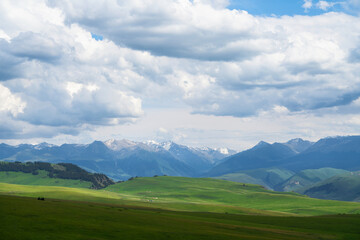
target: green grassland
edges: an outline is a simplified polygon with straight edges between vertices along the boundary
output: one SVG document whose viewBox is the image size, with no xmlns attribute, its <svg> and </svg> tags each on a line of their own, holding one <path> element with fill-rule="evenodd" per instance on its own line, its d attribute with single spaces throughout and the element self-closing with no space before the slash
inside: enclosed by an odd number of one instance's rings
<svg viewBox="0 0 360 240">
<path fill-rule="evenodd" d="M 261 186 L 257 185 L 239 183 L 215 179 L 203 178 L 163 177 L 156 177 L 152 178 L 138 178 L 134 180 L 108 186 L 105 190 L 115 192 L 120 194 L 125 193 L 133 197 L 137 197 L 137 200 L 148 201 L 155 203 L 188 203 L 191 211 L 196 211 L 197 205 L 207 205 L 213 206 L 216 213 L 216 206 L 230 206 L 234 208 L 254 209 L 267 211 L 273 214 L 283 214 L 316 215 L 342 213 L 360 213 L 360 203 L 355 203 L 336 201 L 329 201 L 310 198 L 296 193 L 289 193 L 270 191 L 265 189 Z"/>
<path fill-rule="evenodd" d="M 159 210 L 159 209 L 119 205 L 115 204 L 102 204 L 49 199 L 40 202 L 34 198 L 29 198 L 0 195 L 0 231 L 2 239 L 34 239 L 38 240 L 49 239 L 70 239 L 74 240 L 81 239 L 87 240 L 106 239 L 155 239 L 159 240 L 166 239 L 207 240 L 248 239 L 332 239 L 360 239 L 360 215 L 341 215 L 310 217 L 286 217 L 266 216 L 238 215 L 219 213 L 209 213 Z"/>
<path fill-rule="evenodd" d="M 39 170 L 37 175 L 33 175 L 32 173 L 14 172 L 0 172 L 0 182 L 5 183 L 19 184 L 26 185 L 34 185 L 55 186 L 71 187 L 80 188 L 90 188 L 92 184 L 93 183 L 81 180 L 62 179 L 58 178 L 50 178 L 47 171 Z"/>
<path fill-rule="evenodd" d="M 117 204 L 175 210 L 198 212 L 230 213 L 260 215 L 297 216 L 323 215 L 327 214 L 350 213 L 360 213 L 360 203 L 334 201 L 314 199 L 295 193 L 288 193 L 269 191 L 258 185 L 244 184 L 215 179 L 203 178 L 165 177 L 149 177 L 145 178 L 136 178 L 133 180 L 108 186 L 107 188 L 100 190 L 96 190 L 81 188 L 75 188 L 48 186 L 17 185 L 4 183 L 0 183 L 0 194 L 34 197 L 42 197 L 56 199 L 72 200 L 113 204 Z"/>
</svg>

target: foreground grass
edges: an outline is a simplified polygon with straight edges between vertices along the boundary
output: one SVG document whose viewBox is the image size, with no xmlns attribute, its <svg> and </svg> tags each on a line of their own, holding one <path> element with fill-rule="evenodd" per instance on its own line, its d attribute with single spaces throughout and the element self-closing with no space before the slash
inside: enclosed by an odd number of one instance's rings
<svg viewBox="0 0 360 240">
<path fill-rule="evenodd" d="M 182 212 L 109 204 L 101 204 L 48 199 L 41 201 L 31 198 L 0 195 L 0 230 L 2 239 L 88 239 L 185 239 L 189 240 L 194 239 L 220 239 L 224 240 L 229 239 L 360 239 L 360 215 L 344 215 L 313 217 L 291 217 L 257 216 L 210 213 Z"/>
</svg>

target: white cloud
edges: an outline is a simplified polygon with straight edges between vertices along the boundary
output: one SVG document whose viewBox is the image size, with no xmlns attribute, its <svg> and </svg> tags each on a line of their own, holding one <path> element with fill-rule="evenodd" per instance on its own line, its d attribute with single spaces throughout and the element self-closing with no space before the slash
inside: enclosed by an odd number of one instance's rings
<svg viewBox="0 0 360 240">
<path fill-rule="evenodd" d="M 230 1 L 228 0 L 194 0 L 193 2 L 196 4 L 208 4 L 212 6 L 212 7 L 219 8 L 223 8 L 229 5 L 230 3 Z"/>
<path fill-rule="evenodd" d="M 90 30 L 108 38 L 120 45 L 125 45 L 133 49 L 150 51 L 153 55 L 164 55 L 172 57 L 179 57 L 206 60 L 225 60 L 240 59 L 259 54 L 258 48 L 265 47 L 264 42 L 256 41 L 249 43 L 249 39 L 255 37 L 257 20 L 252 16 L 242 11 L 213 8 L 211 4 L 202 4 L 202 2 L 178 1 L 153 0 L 140 2 L 136 1 L 108 1 L 104 4 L 100 2 L 93 3 L 91 10 L 87 2 L 83 1 L 72 2 L 68 1 L 53 1 L 53 4 L 63 9 L 66 13 L 67 21 L 76 22 L 86 27 Z"/>
<path fill-rule="evenodd" d="M 286 107 L 282 106 L 276 105 L 273 109 L 276 113 L 285 114 L 289 113 L 289 111 Z"/>
<path fill-rule="evenodd" d="M 245 117 L 253 119 L 260 115 L 289 116 L 293 114 L 328 114 L 349 113 L 357 107 L 351 103 L 360 97 L 359 42 L 360 18 L 342 13 L 328 13 L 317 16 L 256 17 L 242 11 L 224 9 L 228 1 L 170 1 L 166 0 L 132 1 L 5 1 L 0 2 L 0 80 L 16 104 L 1 111 L 10 113 L 6 124 L 18 123 L 22 126 L 31 126 L 48 136 L 54 136 L 57 130 L 61 134 L 75 135 L 85 129 L 95 130 L 120 124 L 140 122 L 144 113 L 158 107 L 191 109 L 187 111 L 204 115 Z M 172 136 L 190 136 L 189 132 L 177 132 L 170 126 L 164 126 Z M 321 1 L 316 6 L 328 9 L 332 3 Z M 91 32 L 105 37 L 102 41 L 93 40 Z M 303 7 L 308 10 L 316 3 L 305 1 Z M 22 134 L 27 137 L 38 136 L 33 130 Z M 26 107 L 19 108 L 20 103 L 26 103 Z M 16 131 L 17 138 L 21 135 L 21 131 Z"/>
<path fill-rule="evenodd" d="M 8 42 L 9 42 L 11 38 L 2 30 L 0 28 L 0 38 L 3 39 L 4 39 Z"/>
<path fill-rule="evenodd" d="M 22 99 L 12 94 L 10 90 L 2 85 L 1 83 L 0 86 L 0 111 L 1 112 L 3 111 L 11 113 L 15 118 L 19 113 L 23 113 L 26 106 L 26 103 L 21 100 Z"/>
<path fill-rule="evenodd" d="M 304 11 L 308 11 L 311 7 L 312 9 L 313 5 L 312 0 L 304 0 L 304 4 L 301 6 L 306 10 Z"/>
<path fill-rule="evenodd" d="M 83 87 L 83 85 L 79 83 L 72 82 L 68 82 L 66 86 L 66 89 L 71 97 L 75 96 L 73 95 L 79 92 Z"/>
<path fill-rule="evenodd" d="M 17 94 L 17 98 L 2 93 L 7 100 L 3 102 L 2 110 L 7 109 L 12 113 L 14 122 L 20 120 L 35 125 L 42 125 L 50 128 L 61 127 L 63 131 L 76 132 L 72 127 L 87 124 L 99 125 L 104 124 L 117 124 L 125 122 L 133 122 L 133 119 L 142 115 L 141 99 L 135 96 L 133 91 L 128 88 L 122 88 L 121 84 L 127 73 L 117 74 L 118 80 L 117 84 L 105 78 L 116 69 L 121 70 L 132 71 L 130 66 L 119 66 L 119 59 L 123 58 L 125 54 L 129 54 L 127 49 L 123 49 L 108 41 L 95 41 L 89 32 L 76 25 L 66 25 L 61 10 L 49 8 L 43 1 L 30 2 L 26 1 L 20 8 L 19 2 L 2 1 L 1 19 L 5 20 L 0 23 L 2 34 L 7 41 L 0 41 L 0 53 L 3 57 L 0 61 L 0 80 L 6 80 L 7 90 Z M 7 13 L 22 14 L 23 17 L 15 18 Z M 19 103 L 19 96 L 26 104 L 26 108 Z M 27 19 L 26 23 L 21 21 Z"/>
<path fill-rule="evenodd" d="M 321 9 L 325 11 L 326 11 L 331 7 L 335 5 L 335 3 L 331 2 L 332 3 L 325 1 L 319 1 L 316 6 Z"/>
<path fill-rule="evenodd" d="M 316 7 L 324 11 L 326 11 L 331 8 L 335 6 L 335 5 L 339 5 L 343 6 L 349 3 L 345 2 L 335 2 L 323 1 L 319 1 L 316 5 Z"/>
</svg>

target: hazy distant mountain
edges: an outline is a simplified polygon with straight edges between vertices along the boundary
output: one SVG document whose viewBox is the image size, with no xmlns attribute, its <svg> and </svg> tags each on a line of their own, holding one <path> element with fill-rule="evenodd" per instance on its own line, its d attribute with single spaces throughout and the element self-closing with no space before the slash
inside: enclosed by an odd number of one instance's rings
<svg viewBox="0 0 360 240">
<path fill-rule="evenodd" d="M 360 170 L 360 136 L 346 136 L 344 137 L 332 137 L 322 139 L 312 145 L 304 151 L 288 159 L 282 166 L 282 167 L 296 171 L 307 169 L 316 169 L 326 167 L 349 170 L 352 171 L 356 170 Z"/>
<path fill-rule="evenodd" d="M 2 143 L 0 145 L 0 159 L 8 158 L 9 157 L 15 154 L 17 151 L 16 147 L 12 146 Z"/>
<path fill-rule="evenodd" d="M 295 155 L 298 153 L 286 144 L 278 143 L 271 144 L 261 141 L 254 147 L 248 150 L 238 153 L 227 158 L 221 163 L 212 168 L 206 175 L 209 176 L 218 176 L 223 175 L 228 173 L 232 173 L 245 170 L 257 169 L 262 168 L 270 168 L 278 166 L 284 163 L 285 159 Z"/>
<path fill-rule="evenodd" d="M 339 177 L 339 175 L 352 171 L 356 171 L 360 170 L 360 136 L 346 136 L 344 137 L 330 137 L 322 139 L 315 143 L 298 139 L 294 139 L 284 143 L 278 143 L 270 144 L 265 142 L 261 142 L 251 149 L 239 153 L 224 159 L 223 162 L 215 166 L 204 175 L 238 182 L 255 183 L 280 191 L 290 191 L 303 192 L 311 196 L 320 198 L 344 200 L 359 200 L 358 192 L 360 194 L 359 188 L 354 188 L 358 185 L 359 175 L 353 175 L 346 177 Z M 339 188 L 346 185 L 346 180 L 350 184 L 345 188 L 354 193 L 346 193 Z"/>
<path fill-rule="evenodd" d="M 150 143 L 150 145 L 157 149 L 160 148 L 164 149 L 168 152 L 175 158 L 188 165 L 200 172 L 204 172 L 204 171 L 208 170 L 225 157 L 230 155 L 233 151 L 226 149 L 222 149 L 216 150 L 218 149 L 202 148 L 194 148 L 181 145 L 177 144 L 173 142 L 165 142 L 160 144 L 154 143 Z"/>
<path fill-rule="evenodd" d="M 104 142 L 98 141 L 86 145 L 78 144 L 64 144 L 59 146 L 43 143 L 36 145 L 32 145 L 24 144 L 16 146 L 11 146 L 4 144 L 0 144 L 0 160 L 11 161 L 40 161 L 56 163 L 63 162 L 72 163 L 76 164 L 89 171 L 104 173 L 115 179 L 124 180 L 134 176 L 172 175 L 173 176 L 198 176 L 205 171 L 209 170 L 216 162 L 229 155 L 233 151 L 225 149 L 218 150 L 208 148 L 200 149 L 187 147 L 170 142 L 164 143 L 157 143 L 153 141 L 143 143 L 126 140 L 109 140 Z"/>
<path fill-rule="evenodd" d="M 299 153 L 304 151 L 314 144 L 315 143 L 305 140 L 304 140 L 300 138 L 295 138 L 297 139 L 293 139 L 283 144 L 289 147 L 296 152 Z"/>
<path fill-rule="evenodd" d="M 224 159 L 222 163 L 215 166 L 208 173 L 209 176 L 219 176 L 224 174 L 253 169 L 262 168 L 279 168 L 291 170 L 296 172 L 307 169 L 316 169 L 330 167 L 330 168 L 343 169 L 353 171 L 360 170 L 360 136 L 347 136 L 341 137 L 324 138 L 315 143 L 298 139 L 291 140 L 286 143 L 278 143 L 270 144 L 265 142 L 261 142 L 251 149 L 239 153 Z"/>
</svg>

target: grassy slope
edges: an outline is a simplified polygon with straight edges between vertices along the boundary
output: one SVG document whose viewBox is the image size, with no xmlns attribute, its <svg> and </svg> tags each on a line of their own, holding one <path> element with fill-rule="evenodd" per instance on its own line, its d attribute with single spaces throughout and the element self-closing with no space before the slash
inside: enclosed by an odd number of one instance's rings
<svg viewBox="0 0 360 240">
<path fill-rule="evenodd" d="M 262 185 L 262 186 L 269 187 L 262 179 L 255 178 L 245 173 L 241 172 L 236 172 L 238 173 L 232 173 L 223 175 L 218 177 L 213 177 L 216 179 L 218 179 L 230 181 L 242 183 L 246 183 Z"/>
<path fill-rule="evenodd" d="M 97 204 L 55 200 L 40 201 L 33 199 L 0 195 L 0 231 L 3 239 L 56 239 L 60 240 L 67 239 L 94 239 L 176 239 L 199 240 L 203 239 L 212 240 L 219 239 L 223 240 L 232 239 L 292 239 L 360 239 L 360 215 L 323 216 L 319 217 L 283 217 L 239 215 L 208 213 L 180 212 L 112 205 Z"/>
<path fill-rule="evenodd" d="M 330 178 L 302 190 L 306 194 L 313 197 L 324 199 L 329 199 L 347 201 L 356 201 L 360 202 L 360 172 L 351 172 Z"/>
<path fill-rule="evenodd" d="M 190 210 L 196 211 L 197 205 L 205 205 L 209 206 L 213 205 L 214 210 L 218 206 L 230 206 L 242 208 L 249 208 L 276 212 L 309 215 L 316 215 L 336 213 L 347 213 L 360 212 L 360 203 L 348 203 L 333 201 L 326 201 L 310 198 L 294 193 L 283 193 L 266 190 L 260 186 L 248 184 L 244 185 L 239 183 L 232 182 L 214 179 L 188 178 L 178 177 L 158 177 L 156 178 L 140 178 L 122 183 L 108 186 L 106 190 L 130 195 L 141 201 L 152 201 L 152 204 L 188 203 Z"/>
<path fill-rule="evenodd" d="M 93 184 L 90 182 L 88 182 L 80 180 L 62 179 L 58 178 L 51 178 L 47 176 L 47 172 L 45 171 L 40 170 L 38 175 L 34 175 L 30 173 L 16 172 L 0 172 L 0 182 L 5 183 L 19 184 L 28 185 L 34 185 L 55 186 L 74 187 L 79 188 L 89 188 Z"/>
<path fill-rule="evenodd" d="M 316 215 L 342 213 L 360 213 L 360 203 L 354 203 L 313 199 L 294 193 L 284 193 L 269 191 L 257 185 L 245 185 L 238 183 L 213 179 L 188 178 L 178 177 L 158 177 L 154 178 L 140 178 L 110 186 L 104 190 L 96 190 L 76 188 L 71 188 L 47 186 L 29 186 L 0 183 L 0 193 L 23 196 L 52 198 L 106 203 L 121 204 L 152 207 L 173 210 L 195 211 L 208 212 L 221 212 L 270 215 Z"/>
<path fill-rule="evenodd" d="M 277 190 L 288 191 L 297 191 L 295 192 L 301 191 L 302 188 L 312 185 L 329 178 L 334 177 L 332 176 L 343 174 L 349 172 L 347 171 L 342 169 L 328 168 L 322 168 L 318 169 L 309 169 L 301 171 L 290 178 L 286 181 L 280 185 L 276 187 Z"/>
</svg>

